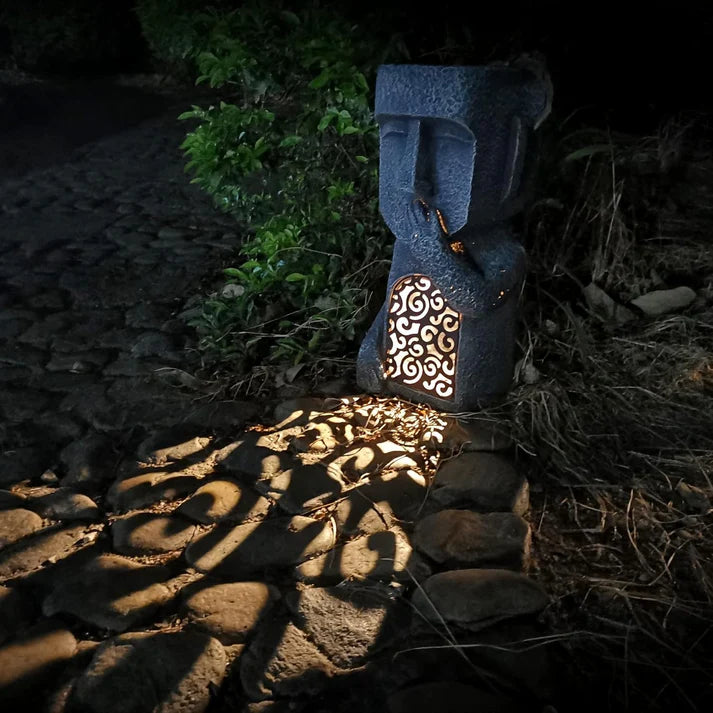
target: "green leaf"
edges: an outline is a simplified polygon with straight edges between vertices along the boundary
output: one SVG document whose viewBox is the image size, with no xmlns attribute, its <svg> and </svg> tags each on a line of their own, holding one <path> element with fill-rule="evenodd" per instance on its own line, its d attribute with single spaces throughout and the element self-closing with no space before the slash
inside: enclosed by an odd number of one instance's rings
<svg viewBox="0 0 713 713">
<path fill-rule="evenodd" d="M 361 130 L 357 127 L 352 125 L 348 125 L 350 126 L 346 126 L 341 130 L 342 135 L 350 135 L 352 134 L 357 133 Z"/>
<path fill-rule="evenodd" d="M 304 281 L 306 278 L 306 276 L 300 273 L 292 273 L 285 278 L 286 282 L 291 282 Z"/>
<path fill-rule="evenodd" d="M 361 155 L 357 155 L 354 157 L 357 162 L 364 163 L 368 163 L 369 159 L 365 156 Z"/>
<path fill-rule="evenodd" d="M 313 89 L 318 89 L 326 85 L 330 78 L 330 73 L 329 69 L 325 69 L 316 77 L 309 83 L 309 87 Z"/>
<path fill-rule="evenodd" d="M 583 158 L 587 158 L 594 155 L 602 153 L 612 153 L 612 146 L 609 144 L 592 144 L 594 145 L 587 146 L 577 150 L 567 155 L 564 159 L 565 162 L 575 161 Z"/>
<path fill-rule="evenodd" d="M 279 146 L 281 148 L 288 148 L 294 146 L 302 141 L 302 137 L 295 135 L 285 137 L 280 143 Z"/>
<path fill-rule="evenodd" d="M 294 13 L 290 11 L 284 10 L 279 14 L 285 21 L 294 26 L 300 26 L 300 20 L 298 16 Z"/>
<path fill-rule="evenodd" d="M 243 279 L 247 278 L 244 272 L 238 268 L 228 267 L 223 270 L 224 274 L 230 277 L 237 277 Z"/>
<path fill-rule="evenodd" d="M 333 114 L 325 114 L 320 121 L 317 128 L 320 132 L 325 130 L 333 119 L 335 115 Z"/>
</svg>

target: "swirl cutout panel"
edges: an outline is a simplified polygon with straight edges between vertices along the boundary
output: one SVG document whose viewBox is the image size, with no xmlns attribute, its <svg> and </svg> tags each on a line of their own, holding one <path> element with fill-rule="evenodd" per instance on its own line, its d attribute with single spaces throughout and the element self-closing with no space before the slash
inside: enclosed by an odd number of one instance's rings
<svg viewBox="0 0 713 713">
<path fill-rule="evenodd" d="M 455 373 L 460 331 L 461 315 L 449 307 L 440 290 L 436 288 L 430 278 L 424 275 L 408 275 L 395 283 L 391 293 L 387 319 L 387 345 L 384 369 L 386 377 L 420 392 L 448 400 L 453 399 L 455 394 Z"/>
</svg>

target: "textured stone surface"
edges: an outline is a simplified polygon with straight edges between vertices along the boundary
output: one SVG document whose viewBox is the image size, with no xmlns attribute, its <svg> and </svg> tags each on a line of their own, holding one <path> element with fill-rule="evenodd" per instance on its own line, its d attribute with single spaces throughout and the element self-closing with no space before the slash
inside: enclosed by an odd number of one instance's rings
<svg viewBox="0 0 713 713">
<path fill-rule="evenodd" d="M 436 562 L 450 568 L 488 566 L 506 566 L 521 570 L 526 564 L 529 556 L 530 540 L 530 526 L 520 517 L 512 513 L 477 513 L 465 510 L 444 510 L 421 519 L 414 532 L 413 543 L 416 548 Z"/>
<path fill-rule="evenodd" d="M 73 656 L 77 648 L 77 643 L 73 634 L 58 622 L 43 622 L 25 635 L 22 639 L 11 642 L 0 648 L 0 704 L 7 706 L 4 710 L 17 710 L 18 702 L 24 698 L 36 695 L 56 674 L 58 669 Z"/>
<path fill-rule="evenodd" d="M 118 636 L 102 644 L 95 653 L 89 666 L 76 682 L 69 710 L 91 713 L 124 713 L 128 711 L 150 711 L 154 713 L 203 713 L 210 702 L 212 688 L 221 685 L 227 661 L 224 649 L 215 639 L 198 632 L 171 632 L 167 633 L 129 633 Z"/>
<path fill-rule="evenodd" d="M 400 470 L 418 467 L 420 459 L 414 447 L 402 446 L 390 441 L 384 441 L 351 449 L 339 457 L 330 460 L 330 468 L 349 479 L 357 479 L 366 475 L 374 475 L 385 469 Z"/>
<path fill-rule="evenodd" d="M 375 479 L 348 492 L 344 498 L 335 507 L 333 515 L 339 531 L 347 535 L 363 533 L 369 534 L 386 529 L 402 521 L 412 521 L 426 502 L 428 491 L 425 480 L 421 477 L 414 477 L 412 471 L 404 471 L 397 474 L 389 474 Z"/>
<path fill-rule="evenodd" d="M 383 581 L 401 581 L 415 579 L 419 581 L 429 574 L 429 568 L 418 554 L 413 551 L 408 539 L 403 533 L 397 530 L 390 530 L 358 538 L 299 565 L 296 569 L 296 576 L 307 583 L 320 584 L 335 584 L 344 580 L 352 580 L 371 579 Z"/>
<path fill-rule="evenodd" d="M 284 470 L 288 470 L 295 464 L 289 454 L 277 451 L 260 443 L 266 438 L 259 433 L 249 432 L 239 441 L 223 449 L 217 458 L 221 468 L 237 478 L 242 479 L 241 476 L 246 476 L 252 481 L 265 478 L 271 478 Z"/>
<path fill-rule="evenodd" d="M 274 696 L 314 695 L 320 692 L 337 671 L 331 663 L 301 631 L 291 623 L 278 618 L 262 629 L 241 657 L 240 674 L 243 687 L 248 696 L 254 700 L 261 700 Z"/>
<path fill-rule="evenodd" d="M 18 508 L 22 508 L 25 504 L 25 499 L 22 497 L 10 491 L 4 490 L 0 490 L 0 511 Z"/>
<path fill-rule="evenodd" d="M 259 582 L 234 582 L 207 586 L 203 583 L 194 591 L 187 596 L 183 603 L 185 614 L 194 627 L 213 636 L 226 645 L 243 643 L 255 629 L 259 621 L 267 615 L 280 594 L 278 588 Z"/>
<path fill-rule="evenodd" d="M 276 428 L 284 428 L 294 426 L 304 426 L 319 416 L 323 411 L 325 402 L 324 399 L 313 397 L 302 397 L 288 400 L 277 405 L 274 410 L 273 415 L 277 424 Z"/>
<path fill-rule="evenodd" d="M 69 488 L 60 487 L 53 492 L 42 496 L 32 501 L 32 505 L 45 517 L 56 520 L 69 521 L 79 520 L 84 521 L 93 521 L 98 519 L 101 513 L 95 502 L 87 496 L 76 492 Z"/>
<path fill-rule="evenodd" d="M 180 460 L 199 454 L 206 449 L 212 439 L 196 434 L 194 428 L 183 426 L 163 430 L 151 435 L 140 444 L 137 453 L 139 460 L 151 464 L 162 465 L 168 462 Z"/>
<path fill-rule="evenodd" d="M 258 481 L 255 486 L 262 494 L 276 500 L 280 508 L 290 514 L 299 514 L 331 501 L 338 497 L 342 491 L 342 484 L 339 478 L 332 476 L 325 465 L 319 463 L 311 465 L 301 465 L 297 464 L 291 469 L 281 473 L 269 480 Z"/>
<path fill-rule="evenodd" d="M 42 527 L 42 520 L 38 515 L 31 511 L 21 508 L 0 511 L 0 549 L 19 540 L 28 535 L 34 532 Z"/>
<path fill-rule="evenodd" d="M 673 289 L 652 291 L 632 300 L 632 304 L 639 308 L 648 316 L 658 316 L 685 308 L 695 300 L 696 296 L 695 291 L 690 288 L 685 286 L 681 286 Z"/>
<path fill-rule="evenodd" d="M 183 497 L 196 490 L 201 485 L 201 480 L 194 476 L 183 472 L 148 471 L 115 482 L 108 491 L 107 500 L 115 511 L 124 511 L 149 506 L 164 500 L 170 501 Z"/>
<path fill-rule="evenodd" d="M 368 587 L 362 585 L 324 588 L 312 587 L 290 593 L 286 602 L 295 616 L 295 621 L 309 636 L 334 664 L 341 668 L 351 668 L 362 665 L 370 655 L 379 650 L 405 625 L 407 614 L 402 604 L 394 598 L 395 591 L 375 583 Z"/>
<path fill-rule="evenodd" d="M 453 418 L 447 418 L 445 427 L 431 440 L 433 445 L 440 450 L 447 451 L 465 452 L 478 451 L 497 451 L 509 448 L 512 444 L 512 440 L 503 423 L 484 419 L 464 420 Z"/>
<path fill-rule="evenodd" d="M 239 484 L 231 479 L 224 478 L 209 481 L 197 489 L 195 493 L 178 508 L 177 512 L 199 523 L 210 524 L 224 520 L 238 523 L 261 519 L 266 515 L 271 505 L 270 501 L 257 493 L 247 486 Z"/>
<path fill-rule="evenodd" d="M 121 632 L 150 617 L 158 607 L 170 598 L 171 592 L 164 584 L 170 575 L 166 568 L 141 565 L 131 560 L 115 555 L 101 555 L 83 564 L 74 571 L 66 573 L 43 602 L 43 612 L 48 616 L 59 613 L 71 614 L 83 621 L 103 628 Z"/>
<path fill-rule="evenodd" d="M 440 505 L 445 507 L 467 505 L 483 512 L 502 511 L 512 511 L 520 515 L 524 514 L 529 507 L 529 491 L 527 479 L 516 470 L 510 461 L 501 455 L 484 452 L 473 452 L 461 454 L 442 463 L 436 474 L 431 491 L 431 498 Z"/>
<path fill-rule="evenodd" d="M 436 711 L 444 713 L 526 713 L 527 709 L 507 698 L 455 681 L 439 681 L 414 686 L 392 694 L 388 699 L 388 713 L 432 713 Z"/>
<path fill-rule="evenodd" d="M 141 512 L 122 517 L 115 520 L 111 527 L 112 540 L 114 550 L 120 553 L 129 555 L 167 553 L 184 548 L 190 541 L 195 533 L 195 526 L 182 518 L 174 516 L 164 516 L 146 512 Z"/>
<path fill-rule="evenodd" d="M 423 588 L 415 592 L 411 603 L 430 621 L 439 622 L 442 617 L 445 621 L 476 630 L 503 619 L 537 612 L 547 605 L 548 597 L 537 583 L 524 575 L 506 570 L 486 569 L 465 569 L 435 574 L 423 583 Z"/>
<path fill-rule="evenodd" d="M 292 518 L 276 518 L 254 523 L 247 523 L 231 528 L 220 526 L 205 535 L 195 539 L 187 549 L 185 555 L 188 562 L 199 571 L 232 577 L 241 577 L 263 570 L 293 566 L 310 556 L 324 551 L 333 545 L 333 533 L 329 523 L 322 523 L 310 518 L 296 516 Z"/>
<path fill-rule="evenodd" d="M 85 528 L 81 526 L 65 526 L 48 528 L 30 535 L 18 545 L 6 547 L 0 554 L 0 578 L 15 576 L 28 573 L 48 562 L 53 563 L 68 556 L 84 536 L 86 532 Z"/>
</svg>

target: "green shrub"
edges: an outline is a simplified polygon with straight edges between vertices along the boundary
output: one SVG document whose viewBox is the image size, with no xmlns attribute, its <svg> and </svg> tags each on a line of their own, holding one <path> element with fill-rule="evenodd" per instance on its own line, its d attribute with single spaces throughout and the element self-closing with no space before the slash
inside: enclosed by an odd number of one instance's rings
<svg viewBox="0 0 713 713">
<path fill-rule="evenodd" d="M 194 107 L 180 117 L 199 122 L 183 143 L 195 181 L 213 196 L 216 205 L 250 226 L 251 235 L 241 248 L 239 260 L 224 272 L 230 287 L 204 301 L 202 315 L 193 322 L 201 335 L 201 345 L 211 360 L 228 361 L 245 370 L 257 363 L 295 364 L 348 354 L 353 349 L 368 325 L 371 289 L 385 278 L 391 242 L 377 212 L 378 133 L 371 114 L 370 86 L 383 51 L 374 38 L 318 6 L 299 15 L 250 2 L 240 10 L 214 15 L 215 24 L 206 32 L 210 42 L 196 55 L 200 81 L 231 96 L 207 108 Z"/>
</svg>

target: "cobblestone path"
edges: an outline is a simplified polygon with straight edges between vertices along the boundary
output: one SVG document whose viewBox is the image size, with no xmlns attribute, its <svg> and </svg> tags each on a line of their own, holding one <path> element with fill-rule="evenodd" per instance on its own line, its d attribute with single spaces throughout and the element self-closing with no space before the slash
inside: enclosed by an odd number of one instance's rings
<svg viewBox="0 0 713 713">
<path fill-rule="evenodd" d="M 234 223 L 213 211 L 207 198 L 189 186 L 178 147 L 185 128 L 166 116 L 87 147 L 68 162 L 0 186 L 0 705 L 4 711 L 161 713 L 319 711 L 540 711 L 557 696 L 545 650 L 517 644 L 542 635 L 536 616 L 547 604 L 547 596 L 527 574 L 530 540 L 527 483 L 507 459 L 508 437 L 484 421 L 466 425 L 396 401 L 360 396 L 283 402 L 267 418 L 253 403 L 209 401 L 189 378 L 195 358 L 181 314 L 192 292 L 238 239 Z"/>
</svg>

